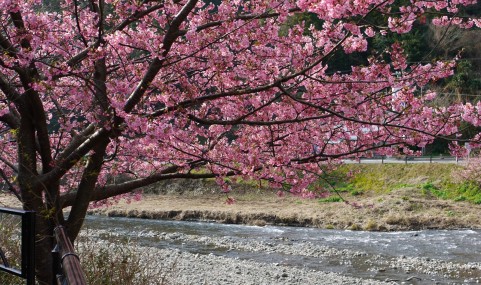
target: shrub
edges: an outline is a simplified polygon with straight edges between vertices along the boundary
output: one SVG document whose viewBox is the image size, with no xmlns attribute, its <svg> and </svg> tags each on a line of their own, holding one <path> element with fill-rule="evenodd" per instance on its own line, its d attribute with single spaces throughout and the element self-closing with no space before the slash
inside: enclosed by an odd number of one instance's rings
<svg viewBox="0 0 481 285">
<path fill-rule="evenodd" d="M 21 231 L 21 218 L 18 216 L 9 215 L 5 214 L 0 214 L 0 249 L 4 254 L 11 268 L 20 269 L 21 267 L 21 241 L 20 237 Z M 9 285 L 25 284 L 25 280 L 19 277 L 0 271 L 0 284 L 11 284 Z M 0 258 L 0 264 L 4 264 L 3 263 Z"/>
<path fill-rule="evenodd" d="M 76 242 L 76 250 L 80 256 L 82 268 L 84 270 L 88 284 L 95 285 L 111 285 L 124 284 L 128 285 L 132 284 L 141 285 L 165 285 L 173 283 L 168 275 L 173 271 L 173 268 L 163 271 L 162 268 L 153 267 L 153 263 L 148 261 L 155 258 L 147 253 L 139 254 L 140 250 L 127 240 L 118 240 L 114 243 L 100 241 L 82 234 Z M 20 236 L 21 224 L 20 217 L 0 214 L 0 247 L 6 255 L 11 267 L 21 269 L 21 261 L 19 257 L 21 256 L 21 240 Z M 19 277 L 0 271 L 0 284 L 17 285 L 21 285 L 25 284 L 25 280 Z M 4 263 L 0 259 L 0 264 Z"/>
<path fill-rule="evenodd" d="M 368 220 L 368 221 L 364 227 L 364 230 L 370 231 L 374 231 L 378 230 L 378 225 L 376 221 L 372 220 Z"/>
<path fill-rule="evenodd" d="M 123 239 L 116 237 L 101 237 L 111 241 L 111 242 L 96 239 L 86 234 L 82 234 L 76 243 L 77 250 L 81 259 L 81 263 L 87 278 L 87 283 L 93 285 L 111 285 L 124 284 L 147 285 L 167 285 L 173 282 L 169 276 L 174 270 L 175 264 L 166 270 L 155 265 L 155 260 L 159 256 L 152 256 L 152 253 L 146 248 L 140 247 L 129 240 Z"/>
</svg>

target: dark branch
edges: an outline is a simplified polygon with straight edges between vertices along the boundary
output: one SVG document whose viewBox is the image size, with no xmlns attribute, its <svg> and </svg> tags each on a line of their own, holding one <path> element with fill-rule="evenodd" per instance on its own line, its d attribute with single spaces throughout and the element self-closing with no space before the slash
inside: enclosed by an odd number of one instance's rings
<svg viewBox="0 0 481 285">
<path fill-rule="evenodd" d="M 241 120 L 235 119 L 237 120 L 212 120 L 199 118 L 192 115 L 188 115 L 189 119 L 203 125 L 251 125 L 266 126 L 277 125 L 297 123 L 315 120 L 324 119 L 334 115 L 328 115 L 309 117 L 292 119 L 290 120 L 256 121 Z"/>
<path fill-rule="evenodd" d="M 163 59 L 155 58 L 150 65 L 146 73 L 136 88 L 129 97 L 123 109 L 126 112 L 131 112 L 140 100 L 145 93 L 147 89 L 150 84 L 154 79 L 160 70 L 163 63 Z M 174 42 L 179 36 L 179 27 L 185 20 L 190 13 L 195 7 L 198 1 L 199 0 L 189 0 L 175 17 L 170 24 L 169 28 L 164 38 L 163 43 L 163 47 L 164 51 L 162 55 L 164 58 L 168 54 Z"/>
<path fill-rule="evenodd" d="M 58 164 L 49 172 L 39 176 L 38 182 L 44 184 L 48 184 L 48 182 L 55 181 L 59 179 L 66 173 L 84 156 L 100 142 L 104 139 L 104 137 L 109 135 L 108 131 L 104 129 L 100 129 L 95 132 L 86 139 L 85 140 L 81 140 L 82 142 L 77 148 L 64 157 L 62 156 L 63 160 L 58 160 Z"/>
<path fill-rule="evenodd" d="M 129 25 L 137 21 L 153 12 L 154 12 L 164 7 L 164 4 L 159 4 L 148 8 L 142 11 L 137 11 L 122 22 L 122 23 L 115 27 L 114 31 L 118 31 L 122 30 Z"/>
<path fill-rule="evenodd" d="M 95 189 L 91 201 L 98 201 L 102 200 L 119 195 L 124 194 L 131 192 L 136 189 L 153 184 L 153 183 L 165 180 L 180 178 L 197 179 L 214 178 L 219 175 L 213 173 L 203 174 L 181 173 L 174 173 L 170 174 L 157 174 L 144 178 L 133 180 L 119 184 L 115 185 L 110 185 L 103 187 Z M 63 203 L 62 206 L 64 208 L 70 206 L 75 202 L 75 193 L 67 193 L 62 198 Z M 232 172 L 227 174 L 228 177 L 236 174 Z"/>
</svg>

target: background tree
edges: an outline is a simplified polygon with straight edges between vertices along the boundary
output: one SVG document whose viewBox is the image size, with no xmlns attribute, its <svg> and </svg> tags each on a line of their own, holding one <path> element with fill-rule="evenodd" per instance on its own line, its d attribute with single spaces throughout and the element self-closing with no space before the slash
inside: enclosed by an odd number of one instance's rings
<svg viewBox="0 0 481 285">
<path fill-rule="evenodd" d="M 37 273 L 39 282 L 46 285 L 52 279 L 50 253 L 53 246 L 52 231 L 56 225 L 65 225 L 72 240 L 79 234 L 88 206 L 94 203 L 106 203 L 105 199 L 122 196 L 132 197 L 137 189 L 161 180 L 177 178 L 216 178 L 224 192 L 229 190 L 223 179 L 227 176 L 240 176 L 266 180 L 295 194 L 312 195 L 305 190 L 327 164 L 346 157 L 354 157 L 375 149 L 382 153 L 392 153 L 397 145 L 425 145 L 437 137 L 457 133 L 456 122 L 461 118 L 478 125 L 478 107 L 457 105 L 444 108 L 426 105 L 435 95 L 428 92 L 419 96 L 417 91 L 430 82 L 451 75 L 454 62 L 446 61 L 409 65 L 400 44 L 396 42 L 363 60 L 353 61 L 348 70 L 338 70 L 329 64 L 343 56 L 354 58 L 357 53 L 366 53 L 370 38 L 391 33 L 408 33 L 415 21 L 430 11 L 454 16 L 434 18 L 438 25 L 480 26 L 478 19 L 455 17 L 458 5 L 448 1 L 337 1 L 220 1 L 213 3 L 194 0 L 153 1 L 73 0 L 43 2 L 38 0 L 17 1 L 0 0 L 0 114 L 1 130 L 0 175 L 11 192 L 20 199 L 25 209 L 37 211 Z M 292 17 L 307 14 L 319 20 L 319 25 L 313 26 L 307 21 L 291 21 Z M 69 217 L 64 217 L 62 209 L 71 207 Z M 464 6 L 476 1 L 456 1 Z M 370 17 L 380 18 L 379 22 L 368 21 Z M 124 181 L 115 181 L 122 174 Z"/>
</svg>

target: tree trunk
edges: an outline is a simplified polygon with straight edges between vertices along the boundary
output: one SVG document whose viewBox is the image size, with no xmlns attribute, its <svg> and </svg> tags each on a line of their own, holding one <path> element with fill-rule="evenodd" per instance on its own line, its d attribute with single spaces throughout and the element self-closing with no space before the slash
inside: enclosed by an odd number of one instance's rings
<svg viewBox="0 0 481 285">
<path fill-rule="evenodd" d="M 43 285 L 51 285 L 54 278 L 52 262 L 52 251 L 54 244 L 53 231 L 53 227 L 51 221 L 42 217 L 37 212 L 36 227 L 35 257 L 35 264 L 36 278 L 38 284 Z"/>
</svg>

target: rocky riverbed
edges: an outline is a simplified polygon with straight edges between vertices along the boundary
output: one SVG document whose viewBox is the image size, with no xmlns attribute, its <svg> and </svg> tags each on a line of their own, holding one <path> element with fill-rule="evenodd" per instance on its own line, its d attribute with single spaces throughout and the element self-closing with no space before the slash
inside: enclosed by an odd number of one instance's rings
<svg viewBox="0 0 481 285">
<path fill-rule="evenodd" d="M 448 234 L 427 232 L 389 233 L 370 235 L 348 231 L 319 232 L 315 229 L 300 231 L 294 228 L 270 227 L 251 227 L 179 222 L 166 222 L 158 223 L 141 220 L 98 218 L 92 217 L 88 219 L 91 229 L 87 234 L 105 243 L 121 244 L 123 240 L 129 240 L 129 244 L 142 258 L 143 263 L 149 266 L 148 270 L 160 270 L 155 276 L 163 276 L 171 284 L 378 284 L 478 284 L 481 280 L 481 264 L 478 259 L 465 259 L 441 257 L 435 253 L 437 249 L 430 249 L 431 253 L 422 255 L 416 253 L 416 248 L 426 240 L 438 240 L 441 250 L 447 245 L 459 247 L 458 242 L 452 242 Z M 476 236 L 478 232 L 465 230 L 455 232 L 462 241 Z M 472 241 L 473 250 L 479 250 L 479 240 Z M 402 248 L 393 253 L 389 249 L 381 250 L 390 246 Z M 379 246 L 369 248 L 366 243 L 375 243 Z M 349 240 L 353 241 L 350 246 L 344 246 Z M 92 227 L 104 223 L 105 226 Z M 329 244 L 328 240 L 337 240 Z"/>
<path fill-rule="evenodd" d="M 356 251 L 345 249 L 341 250 L 313 243 L 301 243 L 289 242 L 281 244 L 275 244 L 267 242 L 247 241 L 241 243 L 228 238 L 211 238 L 174 234 L 162 234 L 160 238 L 167 239 L 183 240 L 187 242 L 197 242 L 217 246 L 225 247 L 229 250 L 238 250 L 268 254 L 274 253 L 318 259 L 320 261 L 327 259 L 335 259 L 348 266 L 352 264 L 353 260 L 363 260 L 367 269 L 373 272 L 382 272 L 388 270 L 398 270 L 405 275 L 401 278 L 384 278 L 385 282 L 395 282 L 403 284 L 426 284 L 430 283 L 441 284 L 447 284 L 452 282 L 442 280 L 455 279 L 461 282 L 472 283 L 478 283 L 481 272 L 481 263 L 458 263 L 419 257 L 409 257 L 404 255 L 392 258 L 379 255 L 369 255 L 362 250 Z M 283 272 L 293 271 L 290 276 L 295 275 L 297 279 L 291 279 L 287 284 L 318 284 L 319 277 L 326 273 L 320 271 L 295 268 L 275 263 L 274 266 L 267 264 L 257 265 L 273 272 L 266 273 L 268 277 L 278 277 L 279 269 L 281 265 Z M 375 284 L 382 282 L 369 279 L 345 278 L 346 276 L 327 274 L 330 281 L 322 284 Z M 242 260 L 234 259 L 239 263 L 239 267 L 245 266 Z M 263 282 L 257 284 L 276 284 L 272 282 Z M 298 271 L 304 271 L 302 276 L 297 275 Z M 304 279 L 304 274 L 310 277 Z M 241 282 L 236 284 L 245 284 Z"/>
<path fill-rule="evenodd" d="M 393 284 L 393 282 L 385 282 L 368 279 L 363 279 L 344 276 L 339 274 L 273 264 L 256 262 L 247 260 L 227 258 L 222 256 L 193 254 L 177 250 L 159 249 L 153 250 L 158 258 L 153 261 L 159 266 L 163 268 L 170 268 L 171 272 L 167 274 L 169 281 L 175 284 L 250 284 L 254 285 L 269 284 L 319 284 Z M 153 253 L 151 248 L 139 248 L 139 250 L 148 250 L 150 255 Z"/>
<path fill-rule="evenodd" d="M 151 280 L 151 284 L 192 285 L 208 284 L 210 285 L 243 284 L 247 285 L 294 284 L 312 285 L 351 284 L 399 284 L 394 281 L 382 281 L 350 277 L 335 273 L 288 266 L 277 263 L 269 263 L 212 255 L 195 254 L 175 249 L 163 249 L 135 246 L 130 249 L 140 257 L 149 275 L 156 276 Z M 109 246 L 108 242 L 98 242 L 95 246 L 99 248 Z"/>
</svg>

